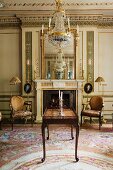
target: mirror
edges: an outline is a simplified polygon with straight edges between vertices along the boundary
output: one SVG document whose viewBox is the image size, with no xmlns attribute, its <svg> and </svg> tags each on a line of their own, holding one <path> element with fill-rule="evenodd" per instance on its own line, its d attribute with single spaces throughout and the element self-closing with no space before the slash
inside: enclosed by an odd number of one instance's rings
<svg viewBox="0 0 113 170">
<path fill-rule="evenodd" d="M 76 67 L 76 47 L 75 36 L 74 38 L 75 33 L 72 33 L 72 37 L 70 42 L 66 47 L 61 50 L 58 49 L 50 43 L 46 37 L 46 34 L 43 35 L 42 42 L 42 61 L 42 79 L 75 79 L 76 75 L 75 70 L 76 70 L 75 65 Z"/>
</svg>

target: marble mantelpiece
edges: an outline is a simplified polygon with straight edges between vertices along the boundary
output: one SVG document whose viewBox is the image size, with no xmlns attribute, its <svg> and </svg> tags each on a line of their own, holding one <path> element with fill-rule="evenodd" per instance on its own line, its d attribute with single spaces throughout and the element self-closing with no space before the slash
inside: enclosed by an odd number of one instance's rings
<svg viewBox="0 0 113 170">
<path fill-rule="evenodd" d="M 37 93 L 37 102 L 36 107 L 37 105 L 37 111 L 36 122 L 40 122 L 42 121 L 43 107 L 43 91 L 46 90 L 76 90 L 76 113 L 77 111 L 78 115 L 80 115 L 82 104 L 82 94 L 83 84 L 83 80 L 56 80 L 46 79 L 48 80 L 44 79 L 39 79 L 41 80 L 34 80 Z"/>
</svg>

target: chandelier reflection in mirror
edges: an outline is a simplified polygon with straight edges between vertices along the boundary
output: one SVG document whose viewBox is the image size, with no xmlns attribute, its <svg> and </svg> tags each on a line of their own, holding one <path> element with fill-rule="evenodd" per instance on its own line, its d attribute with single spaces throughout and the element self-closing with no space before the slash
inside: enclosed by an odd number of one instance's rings
<svg viewBox="0 0 113 170">
<path fill-rule="evenodd" d="M 58 72 L 63 72 L 63 71 L 66 67 L 67 65 L 65 61 L 63 51 L 60 49 L 59 48 L 58 54 L 56 58 L 56 63 L 55 61 L 54 69 Z"/>
<path fill-rule="evenodd" d="M 49 25 L 48 30 L 45 35 L 44 35 L 47 40 L 54 46 L 58 49 L 58 56 L 56 57 L 56 61 L 54 67 L 57 72 L 61 72 L 65 69 L 67 65 L 64 59 L 64 57 L 62 49 L 68 45 L 71 41 L 72 36 L 72 32 L 74 32 L 75 38 L 77 44 L 77 40 L 79 36 L 79 28 L 77 24 L 77 29 L 71 29 L 70 26 L 70 19 L 66 17 L 65 12 L 65 11 L 62 7 L 62 0 L 55 0 L 56 4 L 56 10 L 53 15 L 52 20 L 50 17 L 49 20 Z M 44 25 L 42 25 L 42 36 L 44 32 Z M 55 27 L 52 27 L 53 26 Z"/>
</svg>

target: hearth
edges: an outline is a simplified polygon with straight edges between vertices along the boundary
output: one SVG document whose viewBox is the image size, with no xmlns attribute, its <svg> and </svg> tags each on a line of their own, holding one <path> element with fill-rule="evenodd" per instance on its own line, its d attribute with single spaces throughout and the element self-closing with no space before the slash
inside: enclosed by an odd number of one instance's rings
<svg viewBox="0 0 113 170">
<path fill-rule="evenodd" d="M 42 122 L 42 116 L 46 107 L 54 108 L 55 107 L 57 108 L 59 105 L 59 89 L 62 93 L 63 91 L 63 107 L 69 108 L 73 108 L 79 116 L 82 108 L 82 93 L 83 85 L 82 87 L 83 80 L 50 80 L 52 79 L 48 80 L 42 79 L 40 80 L 35 80 L 36 85 L 37 97 L 36 103 L 37 111 L 36 121 L 38 122 Z"/>
<path fill-rule="evenodd" d="M 59 92 L 61 93 L 62 91 L 63 97 L 63 108 L 72 108 L 76 110 L 76 98 L 75 100 L 76 96 L 76 91 L 74 90 L 59 90 L 61 91 L 57 90 L 44 90 L 43 93 L 43 112 L 44 112 L 46 108 L 57 108 L 55 109 L 59 108 Z"/>
</svg>

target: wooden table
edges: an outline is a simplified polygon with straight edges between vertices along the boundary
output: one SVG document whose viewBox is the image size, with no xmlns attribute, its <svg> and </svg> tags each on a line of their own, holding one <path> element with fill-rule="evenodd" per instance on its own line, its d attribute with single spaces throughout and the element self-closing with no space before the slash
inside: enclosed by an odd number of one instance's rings
<svg viewBox="0 0 113 170">
<path fill-rule="evenodd" d="M 42 162 L 44 162 L 46 157 L 45 139 L 45 128 L 48 127 L 49 124 L 67 124 L 71 125 L 71 135 L 72 139 L 74 139 L 73 134 L 73 127 L 77 128 L 76 129 L 75 140 L 75 159 L 77 163 L 79 160 L 77 156 L 78 139 L 79 135 L 79 128 L 78 117 L 77 115 L 73 110 L 69 109 L 63 109 L 63 111 L 61 114 L 59 110 L 55 109 L 47 109 L 44 114 L 43 116 L 42 127 L 42 133 L 43 149 L 43 155 Z M 48 131 L 48 135 L 47 139 L 49 139 L 49 129 Z"/>
</svg>

